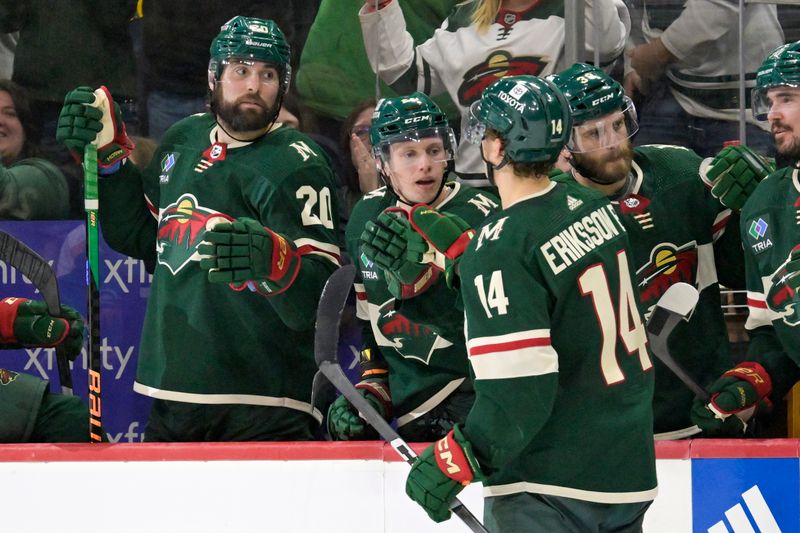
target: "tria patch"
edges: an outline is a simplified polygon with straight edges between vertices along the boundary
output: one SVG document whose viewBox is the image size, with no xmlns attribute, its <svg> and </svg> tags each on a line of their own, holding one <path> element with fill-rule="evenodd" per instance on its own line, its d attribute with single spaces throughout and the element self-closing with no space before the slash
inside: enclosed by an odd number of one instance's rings
<svg viewBox="0 0 800 533">
<path fill-rule="evenodd" d="M 162 185 L 168 183 L 171 174 L 180 155 L 179 153 L 170 152 L 165 154 L 162 158 L 160 165 L 161 170 L 161 174 L 159 176 L 159 181 Z"/>
<path fill-rule="evenodd" d="M 747 233 L 748 243 L 754 254 L 762 253 L 773 246 L 771 235 L 769 215 L 765 214 L 755 219 L 751 219 L 747 226 Z"/>
</svg>

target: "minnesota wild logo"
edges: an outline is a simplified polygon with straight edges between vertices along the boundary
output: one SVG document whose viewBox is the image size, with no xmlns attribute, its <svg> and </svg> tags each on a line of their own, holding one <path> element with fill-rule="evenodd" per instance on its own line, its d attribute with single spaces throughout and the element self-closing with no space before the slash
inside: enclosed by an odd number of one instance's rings
<svg viewBox="0 0 800 533">
<path fill-rule="evenodd" d="M 13 381 L 18 377 L 18 373 L 4 369 L 0 369 L 0 385 L 4 386 L 9 384 Z"/>
<path fill-rule="evenodd" d="M 436 349 L 447 347 L 453 344 L 436 334 L 429 328 L 423 325 L 413 322 L 394 309 L 395 301 L 393 299 L 388 301 L 379 308 L 378 327 L 385 338 L 390 341 L 395 349 L 405 358 L 416 359 L 427 365 Z"/>
<path fill-rule="evenodd" d="M 798 293 L 798 287 L 800 287 L 800 272 L 790 270 L 788 267 L 792 259 L 791 255 L 771 277 L 771 285 L 766 297 L 766 302 L 769 309 L 778 314 L 787 325 L 794 326 L 800 324 L 800 296 Z"/>
<path fill-rule="evenodd" d="M 200 257 L 197 251 L 197 246 L 203 239 L 207 224 L 211 219 L 220 218 L 227 221 L 233 218 L 213 210 L 200 206 L 195 196 L 191 194 L 184 194 L 163 210 L 160 219 L 157 236 L 158 263 L 169 269 L 174 276 L 191 261 L 199 261 Z"/>
</svg>

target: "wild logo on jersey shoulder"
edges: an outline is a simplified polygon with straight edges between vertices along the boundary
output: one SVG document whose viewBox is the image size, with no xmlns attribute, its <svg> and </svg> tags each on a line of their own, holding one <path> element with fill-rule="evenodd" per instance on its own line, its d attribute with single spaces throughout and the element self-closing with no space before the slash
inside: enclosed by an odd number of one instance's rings
<svg viewBox="0 0 800 533">
<path fill-rule="evenodd" d="M 215 218 L 222 218 L 227 221 L 233 218 L 216 211 L 200 206 L 195 196 L 191 194 L 184 194 L 162 211 L 157 234 L 157 241 L 158 263 L 167 267 L 174 276 L 191 261 L 199 261 L 197 246 L 203 239 L 208 221 Z"/>
<path fill-rule="evenodd" d="M 770 310 L 778 314 L 785 323 L 790 326 L 795 326 L 800 324 L 800 298 L 797 288 L 800 284 L 800 272 L 790 272 L 787 267 L 788 264 L 791 260 L 791 253 L 786 260 L 771 277 L 771 285 L 766 297 L 766 303 Z"/>
<path fill-rule="evenodd" d="M 655 304 L 669 287 L 678 282 L 683 282 L 695 285 L 697 275 L 698 261 L 697 243 L 692 241 L 680 246 L 669 243 L 661 243 L 652 248 L 648 262 L 638 269 L 636 274 L 641 301 L 648 309 Z"/>
<path fill-rule="evenodd" d="M 15 380 L 18 376 L 18 373 L 5 369 L 0 369 L 0 385 L 4 386 L 9 384 Z"/>
<path fill-rule="evenodd" d="M 747 236 L 748 244 L 751 248 L 754 254 L 760 254 L 773 246 L 773 242 L 771 238 L 770 219 L 769 215 L 765 214 L 750 220 L 747 224 Z"/>
<path fill-rule="evenodd" d="M 543 56 L 515 56 L 504 50 L 498 50 L 492 52 L 484 62 L 474 66 L 467 71 L 458 90 L 459 103 L 466 107 L 479 98 L 484 89 L 499 79 L 506 76 L 529 75 L 538 76 L 549 63 Z"/>
<path fill-rule="evenodd" d="M 395 310 L 395 302 L 393 298 L 380 306 L 378 312 L 377 326 L 385 339 L 405 358 L 418 360 L 427 365 L 435 350 L 440 347 L 448 346 L 452 343 L 444 341 L 429 328 L 414 322 Z"/>
</svg>

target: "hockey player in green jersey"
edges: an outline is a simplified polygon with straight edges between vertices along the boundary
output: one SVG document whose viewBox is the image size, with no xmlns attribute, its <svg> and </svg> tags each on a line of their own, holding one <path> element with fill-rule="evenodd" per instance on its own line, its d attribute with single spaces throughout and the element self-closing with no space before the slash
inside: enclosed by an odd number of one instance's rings
<svg viewBox="0 0 800 533">
<path fill-rule="evenodd" d="M 463 486 L 477 479 L 484 483 L 486 529 L 495 533 L 530 531 L 639 531 L 646 511 L 657 492 L 651 410 L 653 375 L 644 325 L 629 267 L 631 254 L 626 231 L 613 207 L 601 194 L 576 184 L 552 182 L 547 176 L 569 136 L 571 121 L 568 103 L 551 82 L 528 75 L 497 80 L 473 106 L 469 138 L 479 142 L 490 176 L 498 186 L 503 210 L 487 218 L 458 262 L 461 294 L 465 309 L 468 354 L 475 381 L 476 400 L 465 422 L 420 454 L 409 474 L 405 490 L 436 522 L 450 518 L 449 504 Z M 422 226 L 425 238 L 439 251 L 443 244 Z M 439 228 L 455 217 L 440 213 Z"/>
<path fill-rule="evenodd" d="M 157 263 L 142 333 L 135 390 L 155 399 L 144 438 L 149 441 L 310 440 L 323 416 L 309 401 L 315 367 L 313 356 L 313 319 L 323 284 L 338 263 L 336 184 L 326 156 L 314 142 L 296 130 L 275 121 L 290 79 L 290 50 L 281 30 L 270 20 L 234 16 L 212 42 L 208 74 L 211 112 L 189 117 L 173 126 L 164 136 L 151 163 L 142 173 L 126 161 L 131 146 L 110 96 L 83 88 L 68 93 L 59 123 L 58 139 L 76 154 L 97 138 L 100 173 L 100 221 L 106 241 L 120 252 Z"/>
<path fill-rule="evenodd" d="M 800 225 L 800 56 L 800 41 L 778 47 L 763 62 L 759 69 L 752 95 L 753 112 L 757 119 L 769 121 L 777 152 L 793 164 L 771 174 L 759 184 L 742 209 L 740 231 L 744 251 L 749 315 L 745 326 L 750 338 L 746 360 L 723 374 L 710 388 L 711 402 L 694 401 L 692 419 L 707 432 L 724 436 L 741 436 L 747 428 L 748 421 L 757 410 L 783 398 L 800 377 Z"/>
<path fill-rule="evenodd" d="M 468 367 L 463 330 L 463 312 L 456 308 L 457 293 L 445 287 L 445 274 L 433 265 L 407 265 L 398 271 L 391 270 L 405 250 L 404 230 L 410 230 L 416 211 L 415 204 L 428 204 L 458 216 L 466 223 L 456 236 L 480 225 L 487 215 L 498 209 L 496 197 L 449 180 L 456 145 L 454 136 L 445 116 L 435 103 L 424 93 L 415 93 L 409 96 L 383 99 L 378 103 L 370 129 L 371 141 L 385 186 L 366 195 L 356 204 L 346 231 L 347 252 L 359 268 L 356 284 L 357 316 L 363 320 L 362 381 L 356 385 L 387 419 L 397 418 L 398 431 L 407 440 L 430 441 L 443 437 L 456 421 L 464 420 L 474 398 Z M 374 436 L 346 399 L 340 396 L 330 408 L 328 420 L 329 431 L 335 439 L 361 439 Z"/>
<path fill-rule="evenodd" d="M 678 282 L 690 283 L 700 291 L 700 299 L 690 320 L 678 325 L 668 341 L 671 354 L 696 381 L 706 387 L 723 371 L 732 365 L 726 326 L 720 300 L 720 280 L 728 287 L 740 287 L 743 265 L 740 242 L 735 227 L 735 216 L 716 199 L 700 178 L 701 158 L 691 150 L 676 146 L 654 145 L 633 148 L 630 138 L 637 132 L 636 112 L 620 84 L 596 67 L 578 63 L 551 78 L 570 101 L 574 123 L 571 139 L 567 146 L 571 173 L 555 178 L 572 180 L 603 193 L 610 199 L 627 230 L 632 248 L 631 266 L 635 271 L 635 281 L 647 316 L 667 288 Z M 684 438 L 700 433 L 689 417 L 694 395 L 661 361 L 656 361 L 653 408 L 656 439 Z M 742 147 L 725 151 L 729 158 L 717 160 L 727 162 L 733 157 L 745 164 L 750 157 L 760 173 L 767 173 L 759 158 Z M 734 165 L 735 171 L 743 174 L 752 167 Z M 720 194 L 732 202 L 733 195 Z"/>
<path fill-rule="evenodd" d="M 37 377 L 0 368 L 0 411 L 3 421 L 0 425 L 0 443 L 57 442 L 89 442 L 88 408 L 79 397 L 54 394 L 49 393 L 48 382 Z M 83 343 L 83 321 L 77 311 L 67 306 L 62 306 L 63 317 L 51 317 L 44 302 L 24 298 L 8 297 L 0 300 L 0 349 L 14 349 L 24 347 L 53 347 L 64 344 L 66 358 L 73 360 L 80 354 Z"/>
</svg>

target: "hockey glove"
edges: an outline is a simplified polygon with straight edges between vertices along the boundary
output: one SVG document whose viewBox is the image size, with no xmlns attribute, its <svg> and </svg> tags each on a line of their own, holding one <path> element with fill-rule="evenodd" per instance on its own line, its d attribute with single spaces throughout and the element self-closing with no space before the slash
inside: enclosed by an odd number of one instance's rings
<svg viewBox="0 0 800 533">
<path fill-rule="evenodd" d="M 134 148 L 134 144 L 127 135 L 120 108 L 104 85 L 95 91 L 87 87 L 80 87 L 67 94 L 59 117 L 56 134 L 56 139 L 70 150 L 76 160 L 82 160 L 85 146 L 90 143 L 97 143 L 98 166 L 102 175 L 117 171 L 122 160 L 128 157 Z"/>
<path fill-rule="evenodd" d="M 411 225 L 418 234 L 422 236 L 425 242 L 422 246 L 418 246 L 419 241 L 410 241 L 408 255 L 414 260 L 432 260 L 437 267 L 444 271 L 448 286 L 453 287 L 456 280 L 455 275 L 460 258 L 475 233 L 468 223 L 458 216 L 453 214 L 440 212 L 424 204 L 418 204 L 411 209 L 409 216 Z"/>
<path fill-rule="evenodd" d="M 406 494 L 420 505 L 434 522 L 443 522 L 451 517 L 450 504 L 464 487 L 476 479 L 482 481 L 484 477 L 480 470 L 478 462 L 472 451 L 472 447 L 463 435 L 457 423 L 447 435 L 424 450 L 413 464 L 406 481 Z"/>
<path fill-rule="evenodd" d="M 208 271 L 208 281 L 216 283 L 240 284 L 244 282 L 255 282 L 258 292 L 268 295 L 274 295 L 284 291 L 291 285 L 300 270 L 301 258 L 292 242 L 262 225 L 254 219 L 242 218 L 229 222 L 221 218 L 214 218 L 208 222 L 203 242 L 198 247 L 198 251 L 201 256 L 200 267 Z"/>
<path fill-rule="evenodd" d="M 368 221 L 360 238 L 362 249 L 365 255 L 383 269 L 390 293 L 397 299 L 408 299 L 419 295 L 433 285 L 438 278 L 438 274 L 431 265 L 409 260 L 407 252 L 410 240 L 420 240 L 419 246 L 425 245 L 419 235 L 414 232 L 402 210 L 393 208 L 382 212 L 376 221 Z"/>
<path fill-rule="evenodd" d="M 774 165 L 743 145 L 736 145 L 723 148 L 707 165 L 705 160 L 701 168 L 701 177 L 707 187 L 711 188 L 711 194 L 725 206 L 738 212 L 763 178 L 775 170 Z"/>
<path fill-rule="evenodd" d="M 52 347 L 63 344 L 65 348 L 65 352 L 69 360 L 73 361 L 81 351 L 83 345 L 84 323 L 79 313 L 75 310 L 67 306 L 61 306 L 62 317 L 53 317 L 48 313 L 46 304 L 42 301 L 19 298 L 10 297 L 0 300 L 0 338 L 3 348 L 12 349 L 23 347 Z"/>
<path fill-rule="evenodd" d="M 691 420 L 708 436 L 721 436 L 742 437 L 747 429 L 747 423 L 759 408 L 772 408 L 768 397 L 772 390 L 772 384 L 770 376 L 760 364 L 753 362 L 743 362 L 727 372 L 712 384 L 709 391 L 712 395 L 709 403 L 706 404 L 700 400 L 695 400 L 692 407 Z"/>
<path fill-rule="evenodd" d="M 330 407 L 328 413 L 328 430 L 333 440 L 373 440 L 377 438 L 377 432 L 367 425 L 364 420 L 343 395 L 339 396 Z M 391 420 L 392 414 L 392 402 L 388 383 L 385 379 L 377 378 L 371 378 L 360 381 L 356 386 L 359 391 L 384 419 Z"/>
</svg>

